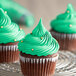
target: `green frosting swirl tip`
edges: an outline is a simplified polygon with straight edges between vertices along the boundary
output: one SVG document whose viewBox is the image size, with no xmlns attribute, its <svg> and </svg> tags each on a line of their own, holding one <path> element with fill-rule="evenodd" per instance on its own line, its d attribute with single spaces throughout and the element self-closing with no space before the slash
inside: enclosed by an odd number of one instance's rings
<svg viewBox="0 0 76 76">
<path fill-rule="evenodd" d="M 41 18 L 36 28 L 41 29 L 39 28 L 44 29 L 43 23 L 42 22 L 42 18 Z"/>
<path fill-rule="evenodd" d="M 11 22 L 10 18 L 9 17 L 1 7 L 0 9 L 0 26 L 5 26 L 10 24 Z"/>
<path fill-rule="evenodd" d="M 22 29 L 21 31 L 19 27 L 16 23 L 10 21 L 12 20 L 10 18 L 5 11 L 1 8 L 0 9 L 0 44 L 3 43 L 7 44 L 5 43 L 7 43 L 19 41 L 25 37 L 25 33 Z"/>
<path fill-rule="evenodd" d="M 42 26 L 43 24 L 42 23 L 42 19 L 41 17 L 39 23 L 37 24 Z"/>
<path fill-rule="evenodd" d="M 32 32 L 33 35 L 35 36 L 39 36 L 40 37 L 45 34 L 46 30 L 44 26 L 43 27 L 42 19 L 43 18 L 41 18 L 38 24 Z"/>
<path fill-rule="evenodd" d="M 71 13 L 75 12 L 73 7 L 72 4 L 68 4 L 67 7 L 66 13 L 67 11 L 67 13 Z"/>
</svg>

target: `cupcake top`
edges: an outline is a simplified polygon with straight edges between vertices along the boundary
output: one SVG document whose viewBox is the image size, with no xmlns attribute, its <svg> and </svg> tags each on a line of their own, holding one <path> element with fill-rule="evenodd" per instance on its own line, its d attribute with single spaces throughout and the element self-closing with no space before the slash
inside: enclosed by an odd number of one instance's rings
<svg viewBox="0 0 76 76">
<path fill-rule="evenodd" d="M 57 53 L 57 52 L 59 49 L 59 44 L 58 43 L 51 35 L 45 28 L 42 23 L 42 19 L 41 18 L 38 24 L 34 30 L 33 29 L 32 33 L 27 34 L 23 40 L 19 42 L 18 47 L 20 52 L 21 51 L 23 53 L 32 55 L 43 56 L 51 55 L 55 53 Z"/>
<path fill-rule="evenodd" d="M 19 28 L 19 26 L 15 23 L 11 22 L 11 21 L 9 17 L 6 12 L 5 13 L 1 7 L 0 10 L 0 44 L 3 43 L 15 42 L 20 40 L 25 37 L 25 34 L 23 30 Z"/>
<path fill-rule="evenodd" d="M 69 5 L 68 3 L 67 10 L 66 9 L 65 13 L 63 13 L 57 16 L 56 19 L 52 20 L 50 26 L 51 24 L 52 29 L 58 32 L 63 33 L 68 33 L 69 34 L 76 33 L 76 12 L 70 3 Z"/>
</svg>

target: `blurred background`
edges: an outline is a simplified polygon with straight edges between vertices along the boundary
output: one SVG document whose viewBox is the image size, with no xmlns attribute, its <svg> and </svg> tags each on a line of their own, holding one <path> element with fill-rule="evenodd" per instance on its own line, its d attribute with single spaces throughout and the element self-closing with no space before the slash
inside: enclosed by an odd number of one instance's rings
<svg viewBox="0 0 76 76">
<path fill-rule="evenodd" d="M 29 10 L 35 17 L 35 23 L 33 27 L 31 28 L 25 29 L 25 27 L 24 26 L 20 26 L 25 30 L 26 34 L 31 32 L 36 25 L 37 25 L 40 18 L 42 17 L 43 23 L 45 27 L 46 27 L 49 31 L 50 27 L 49 25 L 51 20 L 55 18 L 58 14 L 63 13 L 64 13 L 67 8 L 67 4 L 70 3 L 74 6 L 75 10 L 76 8 L 76 2 L 75 4 L 76 0 L 15 0 L 15 1 L 23 6 Z"/>
</svg>

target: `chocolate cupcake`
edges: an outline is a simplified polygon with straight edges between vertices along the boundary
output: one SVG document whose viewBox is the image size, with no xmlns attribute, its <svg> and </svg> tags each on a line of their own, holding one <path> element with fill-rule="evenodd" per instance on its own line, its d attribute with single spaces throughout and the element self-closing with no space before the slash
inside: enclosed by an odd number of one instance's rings
<svg viewBox="0 0 76 76">
<path fill-rule="evenodd" d="M 68 4 L 66 12 L 61 14 L 56 17 L 56 19 L 52 20 L 50 26 L 51 24 L 52 30 L 50 30 L 51 33 L 53 37 L 55 37 L 58 41 L 60 46 L 60 50 L 65 50 L 66 51 L 67 50 L 72 51 L 76 51 L 76 12 L 73 8 L 71 4 Z"/>
<path fill-rule="evenodd" d="M 54 74 L 55 70 L 56 63 L 58 59 L 58 51 L 59 47 L 58 43 L 51 35 L 44 27 L 42 23 L 42 20 L 40 19 L 39 23 L 36 27 L 32 32 L 32 33 L 26 35 L 26 36 L 21 42 L 20 41 L 18 46 L 20 53 L 20 59 L 21 69 L 24 76 L 52 76 Z"/>
<path fill-rule="evenodd" d="M 19 60 L 19 52 L 17 46 L 18 48 L 18 42 L 25 37 L 25 34 L 23 30 L 19 28 L 20 27 L 16 24 L 12 22 L 11 21 L 9 17 L 6 13 L 6 11 L 5 13 L 1 7 L 0 10 L 0 63 L 8 62 L 6 63 L 10 62 L 14 62 Z"/>
</svg>

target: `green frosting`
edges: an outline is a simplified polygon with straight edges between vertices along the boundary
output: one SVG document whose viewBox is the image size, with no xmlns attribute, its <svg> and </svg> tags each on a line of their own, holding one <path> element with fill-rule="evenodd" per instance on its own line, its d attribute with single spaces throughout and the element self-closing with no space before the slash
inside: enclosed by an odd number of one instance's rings
<svg viewBox="0 0 76 76">
<path fill-rule="evenodd" d="M 32 32 L 32 33 L 26 35 L 26 37 L 22 40 L 24 41 L 20 41 L 18 45 L 19 51 L 23 51 L 21 52 L 32 55 L 43 56 L 51 55 L 55 53 L 57 53 L 58 49 L 59 51 L 59 46 L 57 41 L 51 36 L 50 32 L 47 31 L 44 27 L 42 23 L 42 20 L 40 19 L 39 23 L 36 27 Z"/>
<path fill-rule="evenodd" d="M 3 43 L 15 42 L 20 40 L 24 38 L 25 36 L 25 34 L 23 30 L 20 30 L 19 26 L 16 24 L 12 22 L 11 21 L 9 17 L 3 10 L 3 9 L 0 8 L 0 44 Z"/>
<path fill-rule="evenodd" d="M 68 4 L 66 12 L 61 14 L 56 17 L 56 19 L 52 20 L 50 26 L 51 24 L 52 29 L 53 29 L 58 32 L 63 33 L 68 33 L 69 34 L 76 33 L 76 12 L 73 8 L 71 4 Z"/>
<path fill-rule="evenodd" d="M 8 12 L 8 16 L 10 17 L 12 21 L 17 23 L 18 24 L 22 24 L 28 27 L 30 27 L 34 25 L 34 20 L 35 20 L 33 15 L 25 8 L 20 5 L 13 0 L 0 0 L 0 8 L 4 9 L 3 10 Z"/>
</svg>

